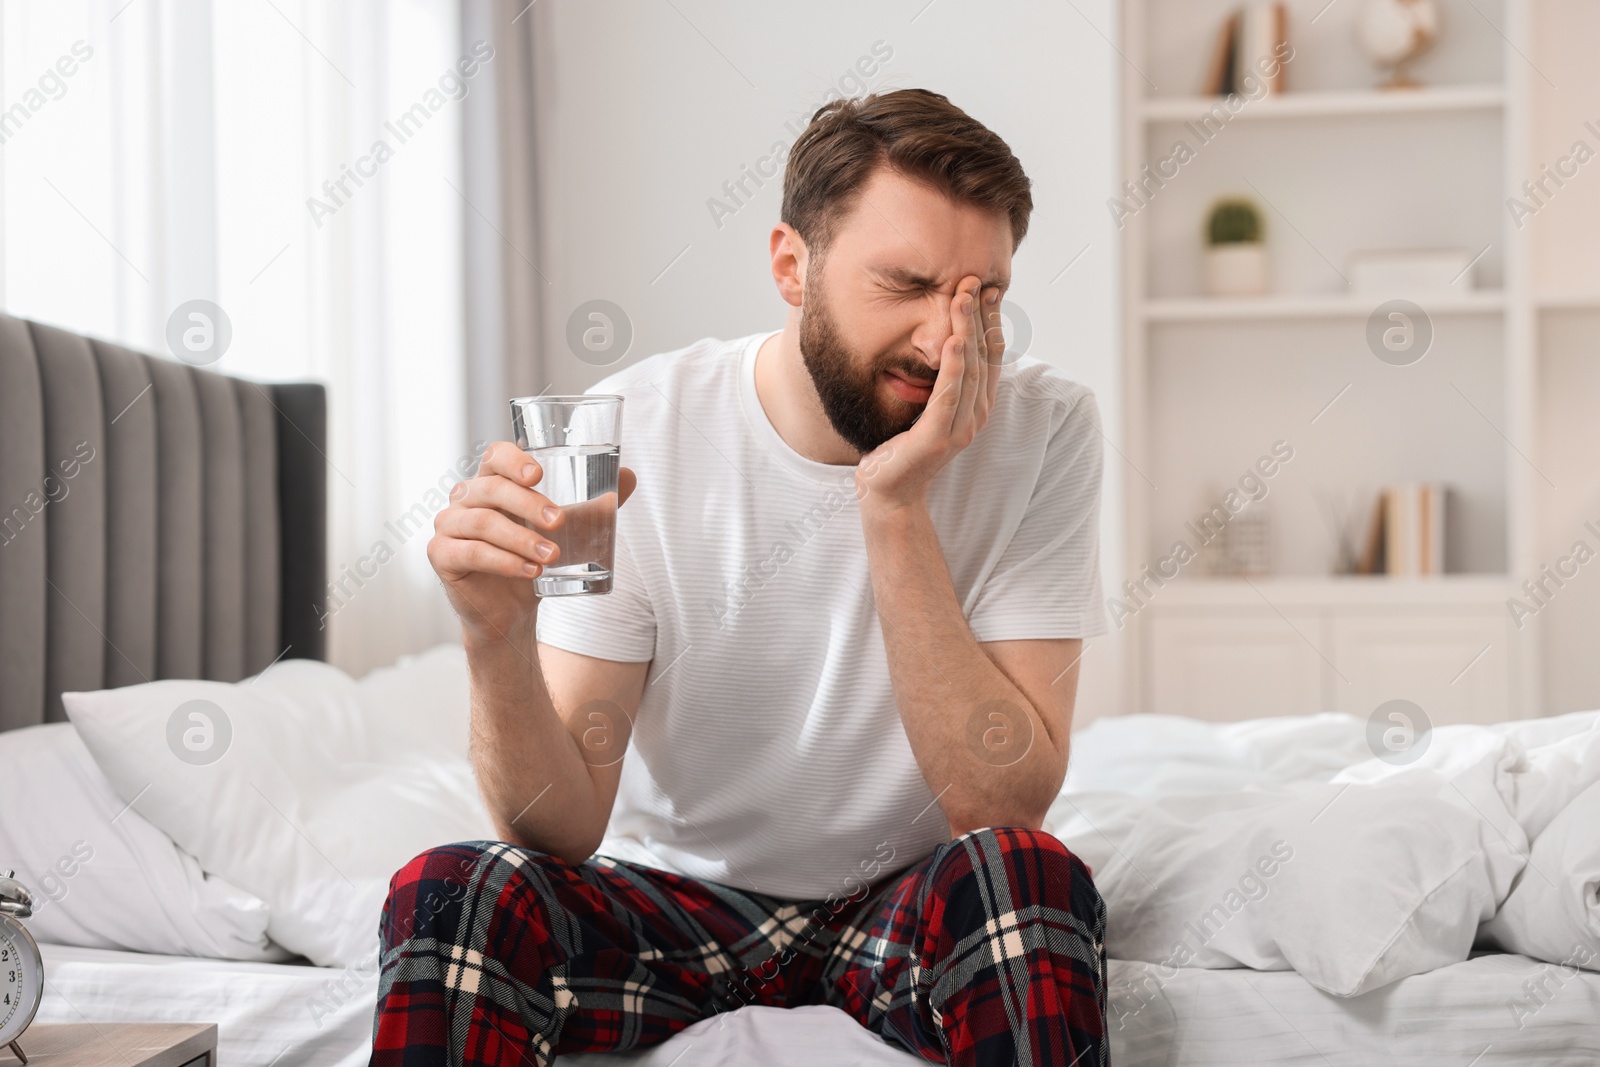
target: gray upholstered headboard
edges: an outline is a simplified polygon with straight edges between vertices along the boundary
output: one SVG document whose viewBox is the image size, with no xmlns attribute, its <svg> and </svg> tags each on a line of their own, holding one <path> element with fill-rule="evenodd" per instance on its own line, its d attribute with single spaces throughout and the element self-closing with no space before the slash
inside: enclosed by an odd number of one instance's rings
<svg viewBox="0 0 1600 1067">
<path fill-rule="evenodd" d="M 323 385 L 254 383 L 0 314 L 0 731 L 64 718 L 61 692 L 110 688 L 171 677 L 236 681 L 262 670 L 278 657 L 326 658 L 326 635 L 320 623 L 326 594 L 326 406 Z"/>
</svg>

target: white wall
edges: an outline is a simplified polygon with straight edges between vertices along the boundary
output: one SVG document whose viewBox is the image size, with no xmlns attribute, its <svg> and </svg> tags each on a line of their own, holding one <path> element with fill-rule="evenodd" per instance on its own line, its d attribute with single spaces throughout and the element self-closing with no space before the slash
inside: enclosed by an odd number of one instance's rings
<svg viewBox="0 0 1600 1067">
<path fill-rule="evenodd" d="M 890 52 L 871 78 L 871 89 L 922 87 L 941 92 L 1006 138 L 1034 182 L 1035 214 L 1014 263 L 1011 299 L 1026 313 L 1034 333 L 1029 351 L 1097 390 L 1107 436 L 1120 447 L 1120 393 L 1116 349 L 1116 237 L 1105 203 L 1114 168 L 1116 55 L 1106 37 L 1116 34 L 1112 0 L 1028 0 L 999 7 L 960 0 L 917 0 L 872 4 L 835 0 L 783 6 L 702 0 L 638 3 L 568 3 L 541 3 L 531 11 L 547 55 L 539 83 L 543 236 L 537 264 L 547 278 L 545 344 L 553 391 L 579 391 L 609 372 L 574 359 L 565 342 L 567 316 L 583 301 L 605 298 L 625 309 L 636 334 L 620 365 L 712 335 L 727 338 L 780 326 L 784 309 L 768 274 L 767 239 L 782 197 L 779 177 L 769 181 L 719 226 L 706 203 L 780 142 L 786 147 L 829 91 L 858 92 L 857 62 Z M 1120 669 L 1108 638 L 1101 638 L 1084 658 L 1080 722 L 1116 707 Z M 1104 575 L 1120 574 L 1121 463 L 1108 446 L 1102 534 Z"/>
</svg>

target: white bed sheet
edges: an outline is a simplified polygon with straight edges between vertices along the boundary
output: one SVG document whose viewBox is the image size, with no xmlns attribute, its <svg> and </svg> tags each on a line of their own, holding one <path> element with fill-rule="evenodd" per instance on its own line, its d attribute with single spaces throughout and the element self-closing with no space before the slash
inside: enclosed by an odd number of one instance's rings
<svg viewBox="0 0 1600 1067">
<path fill-rule="evenodd" d="M 1600 973 L 1569 971 L 1519 955 L 1485 954 L 1351 998 L 1339 998 L 1316 989 L 1293 971 L 1180 969 L 1165 983 L 1159 965 L 1118 961 L 1111 963 L 1110 1018 L 1114 1067 L 1218 1067 L 1248 1063 L 1318 1067 L 1383 1064 L 1398 1067 L 1497 1067 L 1501 1065 L 1593 1065 L 1600 1062 Z M 1541 982 L 1542 993 L 1535 998 L 1524 985 Z M 1512 1011 L 1514 1002 L 1523 1004 L 1523 1014 Z"/>
<path fill-rule="evenodd" d="M 56 1023 L 109 1022 L 213 1022 L 219 1025 L 219 1064 L 230 1067 L 355 1067 L 368 1061 L 377 980 L 308 965 L 257 963 L 159 955 L 41 944 L 47 983 L 35 1021 Z"/>
<path fill-rule="evenodd" d="M 1120 1067 L 1227 1067 L 1243 1063 L 1330 1065 L 1591 1065 L 1600 1061 L 1600 973 L 1571 973 L 1521 956 L 1490 954 L 1407 979 L 1363 996 L 1343 1000 L 1318 991 L 1293 972 L 1181 969 L 1164 981 L 1158 965 L 1111 961 L 1112 1063 Z M 42 945 L 49 984 L 37 1018 L 45 1022 L 204 1021 L 220 1023 L 220 1062 L 229 1067 L 357 1067 L 367 1061 L 377 981 L 332 969 L 151 955 Z M 846 1067 L 911 1067 L 923 1061 L 887 1045 L 832 1008 L 816 1007 L 784 1011 L 748 1006 L 719 1019 L 706 1020 L 659 1046 L 633 1054 L 563 1056 L 569 1067 L 809 1067 L 821 1063 Z"/>
<path fill-rule="evenodd" d="M 43 1022 L 198 1021 L 219 1024 L 219 1060 L 223 1067 L 356 1067 L 368 1063 L 377 981 L 348 971 L 294 964 L 263 964 L 144 954 L 41 944 L 48 985 L 36 1020 Z M 745 1006 L 720 1019 L 708 1019 L 657 1047 L 636 1054 L 569 1055 L 558 1061 L 571 1067 L 701 1067 L 724 1064 L 772 1067 L 811 1067 L 823 1063 L 845 1067 L 915 1067 L 925 1061 L 884 1043 L 837 1009 L 817 1006 L 790 1011 Z"/>
</svg>

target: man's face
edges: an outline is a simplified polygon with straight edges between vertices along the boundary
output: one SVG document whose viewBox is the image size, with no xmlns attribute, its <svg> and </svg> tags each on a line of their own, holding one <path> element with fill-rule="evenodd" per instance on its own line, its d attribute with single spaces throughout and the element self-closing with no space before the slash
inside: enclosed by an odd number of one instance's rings
<svg viewBox="0 0 1600 1067">
<path fill-rule="evenodd" d="M 1008 216 L 947 198 L 944 194 L 882 166 L 872 174 L 847 214 L 836 221 L 833 240 L 820 261 L 814 255 L 807 261 L 799 335 L 800 349 L 829 421 L 839 436 L 864 455 L 912 425 L 930 398 L 943 346 L 951 332 L 951 304 L 958 282 L 970 274 L 1003 291 L 1009 286 L 1012 245 Z"/>
</svg>

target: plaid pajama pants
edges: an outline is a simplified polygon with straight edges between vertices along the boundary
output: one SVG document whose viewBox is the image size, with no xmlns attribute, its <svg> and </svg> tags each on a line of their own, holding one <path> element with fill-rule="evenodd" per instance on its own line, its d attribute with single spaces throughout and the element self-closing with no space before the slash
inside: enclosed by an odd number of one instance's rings
<svg viewBox="0 0 1600 1067">
<path fill-rule="evenodd" d="M 549 1065 L 559 1053 L 629 1049 L 653 1045 L 701 1019 L 742 1006 L 834 1005 L 883 1038 L 937 1064 L 1106 1066 L 1107 1062 L 1105 908 L 1086 866 L 1050 834 L 1012 826 L 969 831 L 910 868 L 826 901 L 787 901 L 600 856 L 579 865 L 502 843 L 478 842 L 440 846 L 414 859 L 394 877 L 382 920 L 382 967 L 371 1066 L 394 1067 Z"/>
</svg>

